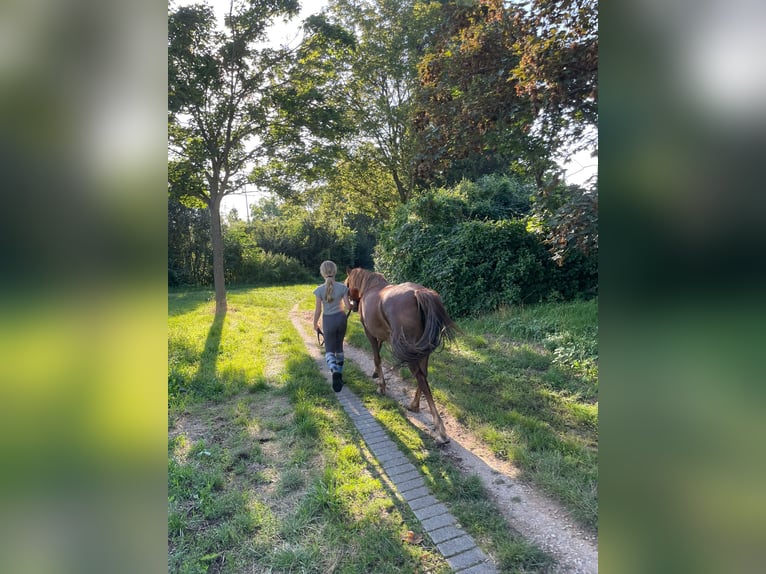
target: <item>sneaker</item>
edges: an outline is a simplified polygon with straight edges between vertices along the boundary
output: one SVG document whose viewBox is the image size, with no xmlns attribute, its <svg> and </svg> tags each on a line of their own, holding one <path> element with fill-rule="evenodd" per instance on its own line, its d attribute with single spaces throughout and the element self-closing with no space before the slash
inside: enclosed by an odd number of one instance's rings
<svg viewBox="0 0 766 574">
<path fill-rule="evenodd" d="M 332 373 L 332 388 L 336 393 L 341 391 L 343 386 L 342 374 L 336 371 Z"/>
</svg>

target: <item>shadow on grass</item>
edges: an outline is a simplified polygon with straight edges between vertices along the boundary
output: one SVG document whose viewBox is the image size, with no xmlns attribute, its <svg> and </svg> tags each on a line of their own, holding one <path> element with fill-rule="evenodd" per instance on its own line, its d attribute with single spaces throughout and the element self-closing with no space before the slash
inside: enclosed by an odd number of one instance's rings
<svg viewBox="0 0 766 574">
<path fill-rule="evenodd" d="M 191 381 L 191 389 L 196 395 L 206 398 L 213 398 L 223 392 L 225 387 L 216 375 L 216 366 L 226 314 L 226 310 L 216 314 L 208 332 L 202 352 L 199 359 L 199 365 L 197 371 Z"/>
<path fill-rule="evenodd" d="M 296 410 L 295 433 L 301 440 L 312 439 L 316 449 L 326 452 L 326 467 L 310 486 L 293 521 L 297 526 L 289 538 L 304 543 L 274 550 L 271 565 L 286 570 L 330 571 L 330 562 L 334 571 L 377 573 L 421 571 L 420 550 L 404 546 L 401 539 L 401 526 L 385 519 L 387 513 L 381 514 L 377 497 L 368 495 L 369 481 L 353 467 L 349 467 L 348 453 L 342 444 L 351 444 L 359 454 L 357 463 L 367 468 L 372 477 L 379 479 L 382 487 L 375 489 L 383 492 L 409 521 L 413 518 L 396 498 L 393 491 L 381 478 L 379 472 L 362 447 L 362 440 L 353 427 L 313 358 L 304 351 L 295 351 L 286 363 L 284 373 L 285 390 Z M 316 520 L 322 521 L 323 540 L 314 547 L 306 544 L 317 530 Z M 346 419 L 342 430 L 338 425 L 338 417 Z M 429 549 L 437 557 L 439 551 Z"/>
<path fill-rule="evenodd" d="M 213 298 L 213 291 L 207 288 L 191 288 L 185 289 L 168 290 L 168 316 L 171 317 L 183 315 L 194 311 L 201 307 L 210 303 Z"/>
<path fill-rule="evenodd" d="M 499 458 L 510 460 L 517 464 L 533 482 L 563 502 L 584 525 L 595 529 L 597 522 L 597 456 L 598 434 L 597 410 L 590 399 L 586 400 L 578 396 L 590 384 L 553 364 L 551 354 L 528 344 L 513 344 L 501 337 L 468 337 L 463 337 L 454 345 L 431 355 L 429 378 L 438 408 L 447 407 L 460 422 L 473 430 Z M 369 344 L 352 332 L 352 343 L 369 352 Z M 399 373 L 414 387 L 413 378 L 403 368 Z M 389 364 L 394 363 L 385 343 L 383 355 Z"/>
<path fill-rule="evenodd" d="M 425 433 L 408 419 L 403 406 L 393 398 L 380 396 L 368 382 L 369 378 L 356 368 L 352 368 L 353 375 L 349 377 L 349 385 L 367 407 L 374 411 L 375 417 L 397 446 L 421 472 L 429 489 L 436 497 L 449 506 L 450 510 L 467 531 L 485 546 L 493 555 L 504 572 L 545 572 L 553 562 L 552 557 L 525 540 L 512 530 L 493 505 L 488 494 L 477 477 L 464 475 L 441 450 L 430 434 Z M 405 518 L 412 514 L 403 502 Z M 413 522 L 418 523 L 413 514 Z"/>
</svg>

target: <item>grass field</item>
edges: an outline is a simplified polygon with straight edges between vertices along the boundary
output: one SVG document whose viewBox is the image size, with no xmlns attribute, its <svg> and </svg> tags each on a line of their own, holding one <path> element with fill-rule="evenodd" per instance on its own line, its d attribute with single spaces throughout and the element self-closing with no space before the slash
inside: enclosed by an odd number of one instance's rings
<svg viewBox="0 0 766 574">
<path fill-rule="evenodd" d="M 427 539 L 420 545 L 405 544 L 401 538 L 410 529 L 418 531 L 417 520 L 380 480 L 380 470 L 293 328 L 288 313 L 297 302 L 301 310 L 313 309 L 312 285 L 230 290 L 228 314 L 215 318 L 211 293 L 202 289 L 169 293 L 168 568 L 173 572 L 449 572 L 446 562 Z M 460 323 L 466 334 L 451 350 L 434 355 L 432 366 L 436 400 L 482 434 L 496 453 L 515 459 L 533 479 L 565 501 L 573 499 L 572 509 L 595 506 L 596 389 L 595 311 L 560 306 L 552 315 L 509 312 Z M 543 553 L 519 538 L 499 517 L 477 479 L 463 477 L 430 440 L 409 423 L 394 400 L 376 396 L 368 376 L 349 365 L 345 379 L 418 466 L 437 497 L 448 504 L 465 529 L 496 559 L 502 572 L 545 572 L 552 561 Z M 367 346 L 357 320 L 352 318 L 349 338 L 363 349 Z M 478 390 L 493 396 L 493 406 L 483 418 Z M 590 500 L 582 495 L 589 479 L 594 482 Z M 461 381 L 448 376 L 452 369 L 460 369 Z"/>
<path fill-rule="evenodd" d="M 429 377 L 436 402 L 483 439 L 498 457 L 510 460 L 521 468 L 526 478 L 563 503 L 584 526 L 596 530 L 598 510 L 597 488 L 598 406 L 597 301 L 537 305 L 526 308 L 510 308 L 481 317 L 457 321 L 464 334 L 445 351 L 433 354 L 429 366 Z M 352 321 L 347 338 L 351 343 L 364 348 L 370 348 L 359 321 Z M 401 374 L 412 379 L 407 369 L 402 369 Z M 384 350 L 384 357 L 392 358 Z"/>
</svg>

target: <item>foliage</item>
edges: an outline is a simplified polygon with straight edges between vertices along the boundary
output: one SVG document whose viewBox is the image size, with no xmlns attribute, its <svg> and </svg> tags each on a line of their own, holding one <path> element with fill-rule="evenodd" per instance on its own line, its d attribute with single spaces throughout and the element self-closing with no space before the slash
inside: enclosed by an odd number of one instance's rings
<svg viewBox="0 0 766 574">
<path fill-rule="evenodd" d="M 387 220 L 401 201 L 395 190 L 396 186 L 391 173 L 381 162 L 373 145 L 364 144 L 346 152 L 336 163 L 332 172 L 327 175 L 326 183 L 319 185 L 311 195 L 311 199 L 320 205 L 320 209 L 332 210 L 337 216 L 353 218 L 359 215 L 371 220 Z"/>
<path fill-rule="evenodd" d="M 349 115 L 341 86 L 348 53 L 353 49 L 355 40 L 350 33 L 329 21 L 323 14 L 308 17 L 303 24 L 304 39 L 295 49 L 282 48 L 289 57 L 282 66 L 273 68 L 270 72 L 273 88 L 269 98 L 275 109 L 269 127 L 260 134 L 264 154 L 259 163 L 253 167 L 249 179 L 260 187 L 288 200 L 300 201 L 315 182 L 321 182 L 343 151 L 340 141 L 355 128 Z"/>
<path fill-rule="evenodd" d="M 511 48 L 517 42 L 520 31 L 514 24 L 515 8 L 505 6 L 501 0 L 484 0 L 480 2 L 446 3 L 442 5 L 442 20 L 433 45 L 419 62 L 419 85 L 416 92 L 415 128 L 417 132 L 417 177 L 426 185 L 434 183 L 451 185 L 463 178 L 474 179 L 489 173 L 507 170 L 522 158 L 543 156 L 542 151 L 531 137 L 529 129 L 534 120 L 534 112 L 527 99 L 519 96 L 511 76 L 513 70 L 518 64 L 518 57 Z"/>
<path fill-rule="evenodd" d="M 368 261 L 370 248 L 370 237 L 362 237 L 333 213 L 328 213 L 319 209 L 311 210 L 273 198 L 263 200 L 252 209 L 253 219 L 247 230 L 252 234 L 254 243 L 266 251 L 287 256 L 297 261 L 315 276 L 322 261 L 329 259 L 337 262 L 342 269 L 345 265 L 354 265 L 359 261 Z M 357 222 L 357 226 L 363 227 L 363 222 Z M 359 253 L 360 248 L 364 249 L 365 253 Z"/>
<path fill-rule="evenodd" d="M 267 27 L 276 16 L 296 14 L 298 7 L 297 0 L 264 0 L 254 3 L 234 0 L 225 21 L 225 31 L 218 30 L 212 9 L 206 5 L 181 6 L 174 9 L 168 15 L 168 123 L 170 192 L 178 196 L 194 196 L 203 201 L 210 210 L 213 273 L 216 296 L 216 313 L 226 310 L 223 241 L 220 217 L 221 198 L 242 186 L 245 169 L 261 151 L 251 143 L 269 124 L 270 99 L 266 71 L 279 62 L 282 55 L 268 49 L 257 49 L 258 42 L 265 40 Z"/>
<path fill-rule="evenodd" d="M 413 132 L 411 119 L 413 91 L 417 81 L 417 64 L 430 40 L 439 18 L 439 8 L 436 2 L 376 0 L 357 1 L 332 0 L 329 11 L 333 18 L 356 35 L 357 45 L 349 60 L 349 72 L 344 86 L 349 107 L 358 130 L 352 140 L 352 149 L 367 145 L 367 155 L 373 166 L 381 166 L 389 176 L 389 192 L 401 203 L 406 202 L 415 192 Z"/>
<path fill-rule="evenodd" d="M 512 72 L 518 92 L 528 97 L 538 114 L 539 131 L 550 147 L 569 145 L 572 152 L 583 147 L 595 147 L 596 141 L 584 139 L 589 127 L 596 127 L 598 119 L 598 0 L 532 0 L 520 15 L 519 21 L 524 36 L 512 46 L 520 61 Z"/>
<path fill-rule="evenodd" d="M 555 159 L 574 149 L 597 120 L 597 25 L 595 0 L 566 0 L 425 2 L 417 0 L 331 0 L 325 10 L 305 20 L 302 39 L 296 47 L 265 48 L 257 43 L 274 17 L 297 12 L 295 0 L 265 0 L 253 3 L 236 0 L 224 31 L 217 30 L 209 7 L 179 7 L 169 13 L 169 190 L 172 197 L 195 197 L 208 206 L 217 302 L 224 282 L 252 278 L 257 269 L 294 269 L 294 259 L 312 272 L 325 257 L 344 265 L 369 265 L 380 228 L 386 226 L 374 262 L 400 277 L 425 279 L 448 275 L 467 279 L 473 253 L 490 253 L 493 262 L 476 266 L 486 281 L 500 290 L 485 300 L 493 305 L 594 292 L 598 246 L 598 205 L 595 184 L 586 190 L 562 185 Z M 220 229 L 219 200 L 243 182 L 247 165 L 250 179 L 281 198 L 242 231 Z M 200 281 L 187 272 L 189 256 L 176 249 L 168 266 L 174 281 Z M 455 302 L 465 313 L 472 307 L 465 292 Z M 446 186 L 438 192 L 422 190 L 433 183 Z M 551 252 L 555 266 L 537 244 L 542 242 Z M 454 255 L 456 268 L 439 262 Z M 224 270 L 224 260 L 237 269 Z M 278 253 L 292 260 L 274 259 Z"/>
<path fill-rule="evenodd" d="M 552 251 L 557 262 L 562 262 L 571 257 L 577 252 L 595 258 L 598 252 L 598 198 L 596 190 L 586 190 L 575 187 L 570 190 L 571 194 L 566 203 L 557 209 L 549 219 L 550 231 L 548 241 L 552 246 Z"/>
<path fill-rule="evenodd" d="M 596 0 L 567 1 L 557 0 L 535 0 L 523 3 L 507 3 L 500 0 L 480 0 L 476 2 L 444 3 L 442 23 L 436 40 L 420 62 L 415 125 L 418 135 L 418 175 L 424 183 L 452 184 L 464 177 L 472 179 L 484 174 L 511 169 L 533 177 L 540 189 L 545 188 L 551 178 L 555 181 L 558 169 L 553 158 L 575 151 L 588 127 L 595 127 L 597 119 L 597 57 Z"/>
<path fill-rule="evenodd" d="M 247 284 L 251 285 L 286 284 L 311 281 L 312 276 L 298 260 L 285 254 L 266 251 L 257 245 L 255 241 L 246 228 L 244 222 L 236 221 L 226 226 L 224 230 L 224 253 L 226 272 L 226 280 L 228 284 Z"/>
<path fill-rule="evenodd" d="M 225 30 L 217 30 L 211 8 L 203 5 L 176 8 L 169 15 L 168 85 L 170 180 L 170 191 L 178 196 L 195 196 L 210 208 L 214 280 L 218 312 L 226 307 L 224 261 L 226 257 L 220 218 L 220 198 L 237 190 L 246 181 L 247 173 L 257 161 L 273 155 L 274 148 L 287 149 L 303 168 L 295 173 L 277 172 L 282 191 L 298 175 L 309 179 L 312 169 L 325 155 L 318 152 L 318 142 L 334 140 L 344 129 L 343 112 L 334 100 L 332 85 L 337 70 L 326 62 L 325 55 L 343 50 L 353 39 L 317 16 L 309 18 L 305 25 L 307 35 L 296 51 L 262 47 L 268 26 L 276 17 L 296 15 L 298 8 L 297 0 L 263 0 L 256 2 L 234 1 L 225 20 Z M 230 270 L 227 275 L 249 277 L 260 267 L 252 251 L 248 256 L 247 270 Z M 289 261 L 271 261 L 265 265 L 269 268 L 290 266 Z"/>
<path fill-rule="evenodd" d="M 186 207 L 178 201 L 168 200 L 168 285 L 172 287 L 183 286 L 210 286 L 212 282 L 212 251 L 210 241 L 210 215 L 207 209 Z M 226 284 L 245 284 L 260 285 L 281 284 L 308 281 L 313 277 L 299 261 L 282 253 L 271 253 L 258 246 L 244 223 L 238 220 L 232 220 L 223 229 L 225 273 Z"/>
<path fill-rule="evenodd" d="M 432 189 L 403 206 L 385 227 L 375 252 L 376 269 L 385 274 L 391 282 L 415 281 L 439 291 L 451 313 L 457 316 L 492 310 L 509 304 L 538 302 L 553 297 L 571 298 L 592 288 L 595 277 L 590 262 L 574 258 L 564 267 L 557 267 L 543 242 L 543 236 L 530 230 L 532 187 L 518 179 L 498 176 L 487 176 L 475 182 L 464 181 L 454 187 Z"/>
<path fill-rule="evenodd" d="M 212 266 L 211 257 L 209 212 L 205 209 L 188 207 L 177 201 L 168 199 L 168 286 L 193 285 L 210 285 L 212 278 Z"/>
</svg>

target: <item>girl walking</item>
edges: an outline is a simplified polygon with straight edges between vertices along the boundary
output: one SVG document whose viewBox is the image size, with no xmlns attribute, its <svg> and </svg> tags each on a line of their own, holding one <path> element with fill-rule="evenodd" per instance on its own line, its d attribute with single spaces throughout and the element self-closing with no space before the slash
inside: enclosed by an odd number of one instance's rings
<svg viewBox="0 0 766 574">
<path fill-rule="evenodd" d="M 313 321 L 315 330 L 320 331 L 319 320 L 321 313 L 325 345 L 325 357 L 328 367 L 332 373 L 332 387 L 335 392 L 340 392 L 343 386 L 342 375 L 344 361 L 343 342 L 347 327 L 347 316 L 341 303 L 345 306 L 345 310 L 350 310 L 351 306 L 348 297 L 348 288 L 343 284 L 335 281 L 337 267 L 335 263 L 329 260 L 323 262 L 320 267 L 320 272 L 325 282 L 313 291 L 316 297 L 316 304 Z"/>
</svg>

